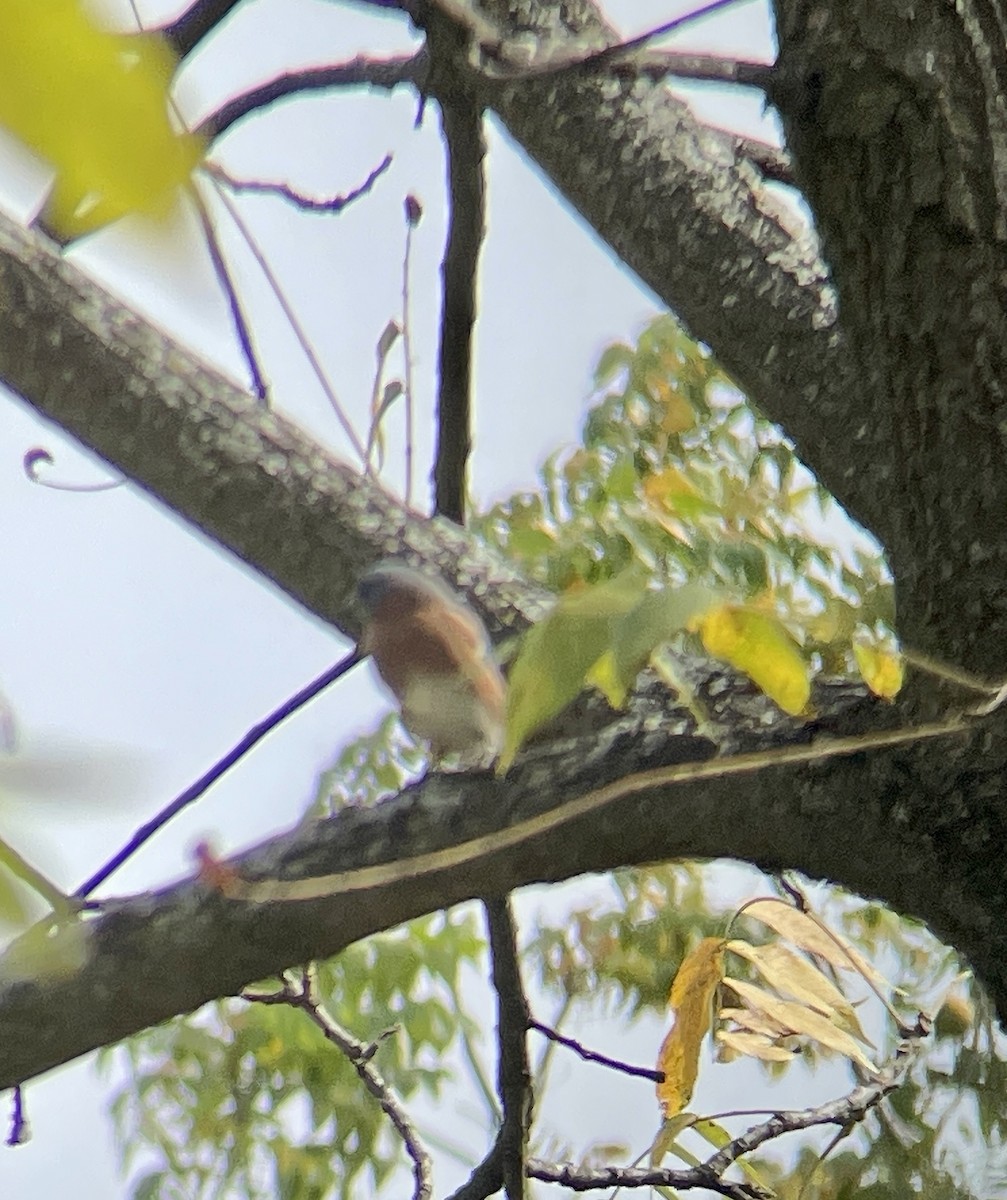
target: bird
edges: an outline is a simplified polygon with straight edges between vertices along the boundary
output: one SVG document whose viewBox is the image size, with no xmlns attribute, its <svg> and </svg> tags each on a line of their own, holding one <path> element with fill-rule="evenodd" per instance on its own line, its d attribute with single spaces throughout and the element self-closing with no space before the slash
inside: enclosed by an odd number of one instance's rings
<svg viewBox="0 0 1007 1200">
<path fill-rule="evenodd" d="M 506 705 L 506 682 L 492 655 L 490 640 L 483 622 L 470 605 L 441 582 L 398 561 L 382 562 L 362 576 L 356 593 L 367 618 L 358 646 L 362 655 L 370 654 L 382 680 L 397 699 L 404 725 L 416 739 L 428 742 L 435 763 L 452 754 L 465 761 L 482 763 L 499 755 L 504 741 Z"/>
</svg>

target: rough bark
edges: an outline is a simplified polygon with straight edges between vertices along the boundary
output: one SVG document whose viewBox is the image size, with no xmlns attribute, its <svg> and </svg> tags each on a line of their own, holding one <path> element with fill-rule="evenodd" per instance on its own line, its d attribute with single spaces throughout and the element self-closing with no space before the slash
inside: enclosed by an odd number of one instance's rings
<svg viewBox="0 0 1007 1200">
<path fill-rule="evenodd" d="M 51 419 L 166 505 L 272 581 L 309 610 L 355 639 L 360 622 L 353 600 L 356 581 L 369 566 L 393 553 L 438 566 L 468 592 L 494 631 L 519 627 L 542 611 L 542 602 L 510 566 L 487 554 L 448 521 L 424 519 L 406 509 L 379 486 L 333 456 L 290 421 L 265 407 L 105 292 L 59 255 L 57 247 L 0 214 L 0 377 L 42 415 Z M 483 604 L 491 583 L 494 602 Z"/>
<path fill-rule="evenodd" d="M 871 527 L 885 546 L 896 578 L 900 632 L 907 643 L 977 672 L 998 677 L 1007 671 L 1007 549 L 1002 518 L 1007 500 L 1007 310 L 1007 117 L 1003 105 L 1007 76 L 1007 28 L 999 2 L 964 0 L 956 5 L 854 2 L 824 6 L 797 0 L 779 0 L 780 80 L 776 90 L 799 180 L 814 211 L 839 291 L 843 333 L 863 369 L 857 381 L 858 419 L 835 431 L 855 450 L 860 477 L 881 502 Z"/>
<path fill-rule="evenodd" d="M 305 878 L 396 860 L 489 837 L 475 856 L 443 868 L 342 895 L 305 903 L 231 901 L 194 881 L 120 901 L 92 922 L 87 964 L 71 976 L 0 982 L 0 1088 L 11 1084 L 299 962 L 336 953 L 353 941 L 433 909 L 533 883 L 563 880 L 582 873 L 676 857 L 739 857 L 768 869 L 793 867 L 888 900 L 928 921 L 937 932 L 963 948 L 1001 1001 L 1007 994 L 1007 934 L 991 913 L 990 896 L 1006 894 L 1007 867 L 1002 856 L 989 856 L 983 877 L 959 850 L 965 831 L 974 845 L 1003 845 L 1004 820 L 995 799 L 948 810 L 941 777 L 930 790 L 923 785 L 939 757 L 951 773 L 976 772 L 978 731 L 908 748 L 848 756 L 815 765 L 768 768 L 739 778 L 648 788 L 596 811 L 508 846 L 506 829 L 600 786 L 641 770 L 710 756 L 717 746 L 695 733 L 689 713 L 668 708 L 658 689 L 641 692 L 627 714 L 602 731 L 534 752 L 501 780 L 489 774 L 433 776 L 373 809 L 349 808 L 336 817 L 274 840 L 241 860 L 242 871 L 255 878 Z M 704 696 L 731 752 L 806 740 L 809 732 L 791 719 L 765 723 L 765 706 L 753 690 L 715 675 Z M 840 686 L 815 696 L 823 715 L 817 731 L 857 732 L 877 725 L 879 706 Z"/>
<path fill-rule="evenodd" d="M 778 0 L 782 63 L 777 91 L 799 177 L 816 214 L 841 298 L 841 321 L 811 243 L 793 236 L 729 140 L 699 126 L 656 86 L 573 77 L 512 84 L 493 100 L 509 127 L 623 257 L 707 340 L 766 412 L 782 420 L 821 480 L 884 539 L 898 576 L 900 625 L 908 642 L 988 675 L 1007 671 L 1003 578 L 1005 489 L 1002 378 L 1005 114 L 1000 99 L 1007 68 L 1002 12 L 991 0 L 901 2 Z M 638 794 L 552 832 L 424 876 L 307 905 L 240 906 L 192 884 L 124 902 L 95 922 L 88 965 L 71 979 L 5 983 L 0 990 L 0 1085 L 18 1080 L 276 970 L 427 910 L 470 896 L 666 856 L 730 856 L 832 879 L 922 918 L 969 957 L 1007 1018 L 1004 724 L 996 714 L 968 737 Z M 263 411 L 85 282 L 40 241 L 0 226 L 0 373 L 34 405 L 313 610 L 352 634 L 351 579 L 394 546 L 433 560 L 483 600 L 497 629 L 535 615 L 541 600 L 451 529 L 418 521 L 323 453 L 288 423 Z M 300 876 L 401 857 L 499 830 L 607 780 L 659 763 L 741 750 L 761 727 L 761 744 L 783 745 L 804 733 L 770 717 L 767 702 L 735 692 L 710 667 L 705 673 L 720 718 L 712 747 L 675 714 L 657 731 L 639 714 L 523 765 L 505 779 L 434 779 L 369 813 L 347 812 L 310 835 L 280 840 L 256 863 Z M 839 733 L 918 715 L 947 697 L 916 686 L 898 717 L 864 701 L 849 708 L 820 696 L 821 725 Z M 600 40 L 588 5 L 566 0 L 564 39 Z M 539 4 L 535 20 L 549 22 L 562 6 Z M 491 601 L 484 591 L 489 576 L 503 584 Z"/>
</svg>

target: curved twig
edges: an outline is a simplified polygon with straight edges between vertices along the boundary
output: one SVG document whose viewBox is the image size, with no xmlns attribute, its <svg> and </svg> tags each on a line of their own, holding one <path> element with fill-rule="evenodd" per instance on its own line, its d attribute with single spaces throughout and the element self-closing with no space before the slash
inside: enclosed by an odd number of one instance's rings
<svg viewBox="0 0 1007 1200">
<path fill-rule="evenodd" d="M 432 1194 L 432 1170 L 430 1158 L 396 1094 L 372 1063 L 379 1042 L 363 1043 L 342 1027 L 322 1005 L 317 992 L 317 973 L 313 965 L 304 969 L 295 980 L 285 978 L 283 990 L 265 995 L 259 995 L 253 992 L 243 994 L 249 1001 L 269 1004 L 286 1003 L 305 1012 L 322 1032 L 326 1039 L 339 1049 L 354 1068 L 364 1086 L 377 1101 L 399 1135 L 412 1162 L 414 1183 L 413 1200 L 429 1200 Z"/>
<path fill-rule="evenodd" d="M 218 139 L 239 121 L 288 97 L 343 87 L 369 87 L 389 91 L 403 84 L 420 87 L 426 75 L 428 59 L 425 50 L 421 49 L 415 54 L 375 60 L 361 56 L 345 63 L 310 68 L 281 74 L 229 100 L 201 121 L 195 131 L 213 140 Z"/>
</svg>

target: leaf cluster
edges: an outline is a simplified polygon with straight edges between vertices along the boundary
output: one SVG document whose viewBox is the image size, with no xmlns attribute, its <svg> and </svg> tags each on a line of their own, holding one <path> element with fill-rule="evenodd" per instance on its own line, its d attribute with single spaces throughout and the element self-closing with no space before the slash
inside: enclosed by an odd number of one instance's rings
<svg viewBox="0 0 1007 1200">
<path fill-rule="evenodd" d="M 554 453 L 542 467 L 540 486 L 499 503 L 476 521 L 474 528 L 530 575 L 558 592 L 611 579 L 631 567 L 672 586 L 699 585 L 749 601 L 759 598 L 796 629 L 809 655 L 817 655 L 822 671 L 850 673 L 853 634 L 892 629 L 894 619 L 892 582 L 876 545 L 856 529 L 796 457 L 792 443 L 748 403 L 704 347 L 690 340 L 672 316 L 664 314 L 645 327 L 634 347 L 620 342 L 603 351 L 595 373 L 595 397 L 584 424 L 582 446 Z"/>
<path fill-rule="evenodd" d="M 352 1197 L 391 1180 L 402 1150 L 379 1108 L 361 1086 L 354 1070 L 303 1012 L 285 1005 L 228 1001 L 135 1038 L 105 1055 L 106 1065 L 123 1056 L 128 1074 L 110 1106 L 128 1170 L 141 1150 L 157 1162 L 133 1186 L 138 1200 L 233 1196 L 311 1200 L 324 1196 Z M 364 1042 L 382 1038 L 374 1061 L 388 1084 L 405 1099 L 419 1092 L 436 1098 L 449 1074 L 444 1063 L 459 1034 L 458 989 L 462 968 L 481 961 L 484 947 L 471 909 L 431 916 L 353 946 L 318 970 L 326 1010 Z"/>
</svg>

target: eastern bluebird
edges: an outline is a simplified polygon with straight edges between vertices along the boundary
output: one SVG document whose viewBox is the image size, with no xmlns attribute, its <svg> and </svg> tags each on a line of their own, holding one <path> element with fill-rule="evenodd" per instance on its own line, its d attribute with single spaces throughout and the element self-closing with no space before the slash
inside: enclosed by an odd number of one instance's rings
<svg viewBox="0 0 1007 1200">
<path fill-rule="evenodd" d="M 379 674 L 397 698 L 403 722 L 415 737 L 428 741 L 435 761 L 452 752 L 472 761 L 498 755 L 504 739 L 506 684 L 493 656 L 486 629 L 476 613 L 442 583 L 398 562 L 385 562 L 371 570 L 359 581 L 358 596 L 369 617 L 360 641 L 360 652 L 372 655 Z"/>
</svg>

